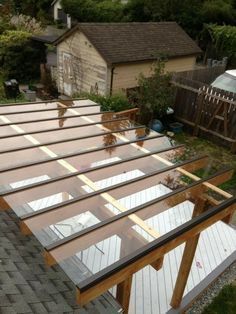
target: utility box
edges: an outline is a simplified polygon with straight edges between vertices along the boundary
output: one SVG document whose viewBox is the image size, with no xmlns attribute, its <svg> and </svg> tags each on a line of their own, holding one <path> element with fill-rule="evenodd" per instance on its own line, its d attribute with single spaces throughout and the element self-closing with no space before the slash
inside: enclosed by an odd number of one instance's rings
<svg viewBox="0 0 236 314">
<path fill-rule="evenodd" d="M 30 101 L 31 102 L 35 102 L 36 100 L 36 91 L 34 91 L 27 89 L 28 90 L 24 90 L 24 92 L 26 100 Z"/>
</svg>

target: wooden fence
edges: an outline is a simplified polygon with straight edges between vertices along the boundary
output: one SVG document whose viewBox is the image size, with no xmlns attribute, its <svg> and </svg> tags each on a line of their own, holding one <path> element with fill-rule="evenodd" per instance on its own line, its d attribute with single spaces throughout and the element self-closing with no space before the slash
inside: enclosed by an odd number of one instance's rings
<svg viewBox="0 0 236 314">
<path fill-rule="evenodd" d="M 195 136 L 200 135 L 223 145 L 230 147 L 232 152 L 236 152 L 236 94 L 231 93 L 227 93 L 202 83 L 182 77 L 173 77 L 173 85 L 176 86 L 176 95 L 174 107 L 176 119 L 191 127 Z"/>
<path fill-rule="evenodd" d="M 225 72 L 225 65 L 219 65 L 221 66 L 207 67 L 201 68 L 193 70 L 178 72 L 174 74 L 175 76 L 184 78 L 189 80 L 196 81 L 203 84 L 209 84 L 215 80 L 218 76 Z"/>
</svg>

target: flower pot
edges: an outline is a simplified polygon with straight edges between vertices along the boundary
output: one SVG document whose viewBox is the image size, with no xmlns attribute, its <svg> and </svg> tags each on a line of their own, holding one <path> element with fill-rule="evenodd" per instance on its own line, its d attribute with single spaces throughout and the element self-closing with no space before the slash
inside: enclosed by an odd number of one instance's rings
<svg viewBox="0 0 236 314">
<path fill-rule="evenodd" d="M 183 124 L 178 122 L 174 122 L 174 123 L 169 124 L 169 127 L 172 132 L 177 133 L 181 133 L 183 130 Z"/>
<path fill-rule="evenodd" d="M 151 128 L 152 129 L 157 132 L 159 132 L 159 133 L 163 131 L 164 128 L 162 122 L 160 120 L 156 119 L 155 119 L 152 121 Z"/>
</svg>

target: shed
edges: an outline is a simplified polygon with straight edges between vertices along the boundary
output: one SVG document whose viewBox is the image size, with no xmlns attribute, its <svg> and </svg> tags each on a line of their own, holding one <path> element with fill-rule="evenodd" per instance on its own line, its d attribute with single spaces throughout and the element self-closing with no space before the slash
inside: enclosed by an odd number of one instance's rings
<svg viewBox="0 0 236 314">
<path fill-rule="evenodd" d="M 196 57 L 202 51 L 176 22 L 152 22 L 150 23 L 79 23 L 56 40 L 58 60 L 58 88 L 61 93 L 71 96 L 75 93 L 82 92 L 96 92 L 103 95 L 120 92 L 124 92 L 129 88 L 137 87 L 139 74 L 142 73 L 146 76 L 151 76 L 151 67 L 158 54 L 162 53 L 167 55 L 169 60 L 166 65 L 166 71 L 175 72 L 190 70 L 195 67 Z"/>
</svg>

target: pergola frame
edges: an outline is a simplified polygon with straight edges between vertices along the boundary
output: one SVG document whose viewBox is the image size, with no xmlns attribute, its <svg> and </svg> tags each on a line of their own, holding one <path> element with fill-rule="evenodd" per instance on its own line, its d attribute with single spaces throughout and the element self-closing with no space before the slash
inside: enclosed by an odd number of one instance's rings
<svg viewBox="0 0 236 314">
<path fill-rule="evenodd" d="M 19 110 L 15 112 L 7 112 L 8 105 L 3 107 L 7 110 L 0 114 L 1 126 L 8 126 L 16 131 L 16 135 L 2 136 L 0 139 L 31 136 L 30 141 L 32 145 L 3 150 L 3 154 L 11 152 L 23 151 L 26 155 L 30 148 L 41 148 L 49 157 L 44 160 L 29 161 L 25 164 L 2 168 L 0 172 L 5 174 L 20 169 L 30 170 L 32 166 L 50 164 L 54 161 L 69 170 L 68 174 L 48 179 L 44 181 L 9 189 L 0 193 L 0 206 L 4 209 L 10 210 L 12 205 L 8 203 L 8 197 L 23 193 L 33 192 L 37 200 L 37 189 L 43 186 L 52 185 L 70 178 L 77 178 L 91 188 L 92 192 L 70 199 L 66 199 L 60 203 L 34 212 L 19 216 L 21 230 L 26 235 L 38 229 L 48 226 L 54 221 L 58 221 L 58 214 L 64 210 L 64 217 L 80 213 L 80 203 L 88 202 L 99 196 L 121 212 L 115 216 L 109 209 L 101 208 L 94 213 L 100 222 L 44 247 L 44 255 L 47 265 L 53 265 L 61 260 L 73 255 L 76 251 L 76 245 L 80 240 L 80 247 L 86 248 L 93 244 L 95 235 L 97 241 L 116 233 L 123 240 L 119 260 L 116 262 L 77 284 L 77 300 L 79 304 L 83 305 L 106 291 L 113 286 L 117 284 L 117 299 L 128 314 L 130 292 L 132 283 L 132 275 L 149 264 L 157 270 L 161 268 L 165 254 L 183 243 L 186 243 L 171 303 L 172 307 L 178 308 L 181 302 L 200 234 L 204 230 L 219 220 L 228 221 L 235 209 L 236 197 L 218 188 L 218 185 L 228 180 L 232 175 L 232 169 L 222 171 L 205 179 L 201 179 L 190 172 L 204 167 L 207 162 L 207 156 L 197 157 L 191 160 L 182 161 L 175 164 L 159 155 L 160 154 L 182 149 L 184 145 L 179 145 L 150 151 L 138 144 L 163 137 L 163 135 L 155 135 L 128 140 L 123 133 L 127 131 L 144 129 L 144 126 L 125 127 L 124 125 L 119 129 L 113 129 L 112 122 L 127 122 L 128 112 L 123 112 L 122 116 L 127 114 L 127 118 L 107 112 L 111 119 L 93 123 L 91 116 L 107 114 L 98 112 L 82 114 L 79 109 L 89 107 L 97 107 L 97 104 L 71 106 L 71 100 L 67 106 L 64 102 L 56 101 L 57 108 L 36 109 L 27 109 L 28 104 L 24 105 L 26 110 Z M 172 171 L 177 172 L 193 181 L 189 184 L 185 184 L 171 192 L 138 206 L 128 209 L 119 203 L 109 192 L 127 187 L 132 193 L 140 182 L 145 185 L 146 180 L 152 182 Z M 87 174 L 102 170 L 109 170 L 111 175 L 116 168 L 134 161 L 141 161 L 148 157 L 163 163 L 164 167 L 140 176 L 105 188 L 99 189 L 93 181 L 87 177 Z M 195 204 L 192 219 L 164 235 L 150 227 L 145 221 L 152 216 L 189 199 L 195 199 Z M 31 120 L 31 119 L 19 122 L 11 122 L 10 117 L 14 114 L 28 114 L 36 112 L 42 113 L 47 112 L 58 113 L 61 108 L 73 114 L 65 118 L 80 117 L 87 122 L 79 126 L 70 126 L 25 132 L 19 129 L 17 125 L 29 123 L 58 120 L 64 117 L 53 117 L 45 119 Z M 133 147 L 142 153 L 137 156 L 133 156 L 109 163 L 78 171 L 65 160 L 70 157 L 78 157 L 112 148 L 127 147 Z M 88 150 L 57 155 L 50 151 L 50 145 L 89 138 L 100 137 L 106 135 L 112 135 L 123 142 L 111 145 L 93 148 Z M 91 135 L 39 143 L 32 136 L 33 134 L 49 132 L 65 129 L 72 129 L 87 126 L 95 126 L 102 131 Z M 136 231 L 129 227 L 138 226 L 154 239 L 150 243 Z M 208 189 L 219 195 L 225 200 L 219 201 L 208 194 Z M 126 245 L 131 245 L 130 238 L 136 249 L 132 252 L 127 253 Z M 76 205 L 78 209 L 69 211 L 71 205 Z M 121 221 L 126 221 L 126 225 L 121 228 Z M 42 224 L 37 223 L 43 218 L 45 217 Z"/>
</svg>

